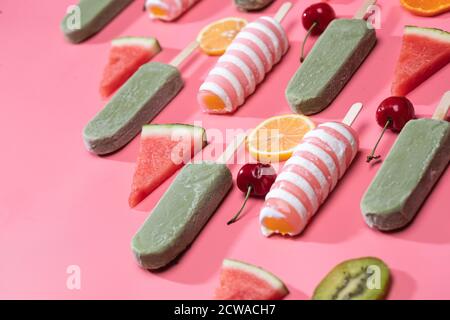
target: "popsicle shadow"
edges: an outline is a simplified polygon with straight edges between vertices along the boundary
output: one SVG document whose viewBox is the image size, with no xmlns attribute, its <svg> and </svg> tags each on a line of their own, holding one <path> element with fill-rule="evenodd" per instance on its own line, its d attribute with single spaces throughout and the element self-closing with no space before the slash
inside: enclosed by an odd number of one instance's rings
<svg viewBox="0 0 450 320">
<path fill-rule="evenodd" d="M 143 6 L 142 1 L 135 1 L 132 3 L 120 13 L 102 30 L 97 34 L 87 41 L 87 43 L 92 44 L 99 44 L 109 42 L 113 39 L 121 35 L 123 32 L 125 30 L 134 23 L 140 18 L 142 18 L 145 14 L 143 10 Z"/>
<path fill-rule="evenodd" d="M 398 16 L 400 8 L 393 7 L 386 13 L 382 10 L 381 30 L 377 30 L 377 43 L 373 50 L 365 60 L 336 98 L 327 109 L 321 112 L 321 116 L 332 119 L 342 119 L 346 114 L 348 106 L 357 101 L 367 102 L 372 100 L 380 94 L 380 92 L 385 92 L 386 97 L 390 95 L 390 85 L 401 44 L 401 38 L 397 36 L 391 36 L 399 22 Z"/>
<path fill-rule="evenodd" d="M 371 126 L 372 124 L 368 122 L 368 120 L 366 119 L 362 119 L 362 116 L 361 119 L 357 119 L 353 125 L 352 126 L 358 134 L 360 138 L 361 137 L 364 136 L 367 131 Z M 360 149 L 367 146 L 362 146 L 361 143 L 363 141 L 360 141 Z M 367 109 L 369 109 L 369 106 L 367 106 Z M 361 150 L 360 153 L 362 152 Z"/>
<path fill-rule="evenodd" d="M 442 96 L 449 88 L 448 81 L 450 77 L 450 65 L 447 65 L 429 78 L 408 94 L 408 98 L 415 104 L 430 106 L 428 107 L 427 114 L 431 116 L 433 114 L 435 106 L 438 104 Z"/>
<path fill-rule="evenodd" d="M 391 269 L 391 278 L 390 289 L 386 299 L 393 300 L 408 300 L 412 299 L 417 288 L 417 285 L 414 279 L 406 272 L 395 269 Z"/>
<path fill-rule="evenodd" d="M 448 220 L 448 210 L 446 210 L 450 204 L 450 202 L 446 204 L 445 195 L 447 191 L 446 187 L 443 183 L 450 178 L 450 171 L 447 169 L 437 182 L 426 199 L 416 215 L 410 223 L 400 230 L 389 232 L 387 233 L 393 237 L 415 242 L 436 243 L 450 243 L 450 234 L 448 231 L 448 225 L 444 222 Z M 434 197 L 439 197 L 439 200 L 435 200 Z"/>
<path fill-rule="evenodd" d="M 216 1 L 201 0 L 192 7 L 175 21 L 178 24 L 187 24 L 191 23 L 204 21 L 209 19 L 213 16 L 219 14 L 224 10 L 232 5 L 231 0 L 227 1 L 222 1 L 224 0 L 219 1 L 215 0 Z"/>
<path fill-rule="evenodd" d="M 356 235 L 357 232 L 365 227 L 363 220 L 360 213 L 359 205 L 362 194 L 365 190 L 342 190 L 349 185 L 348 178 L 355 186 L 355 178 L 357 178 L 357 166 L 361 166 L 364 160 L 365 153 L 360 151 L 357 155 L 352 165 L 340 181 L 333 192 L 329 196 L 309 224 L 303 233 L 298 237 L 294 241 L 325 243 L 338 243 L 343 242 Z M 338 201 L 343 194 L 348 194 L 353 192 L 354 196 L 351 199 L 351 203 Z M 336 219 L 330 219 L 332 214 L 340 216 L 339 220 L 343 222 L 336 225 Z"/>
<path fill-rule="evenodd" d="M 377 6 L 381 7 L 381 19 L 382 17 L 381 25 L 381 29 L 385 35 L 391 35 L 396 28 L 399 24 L 401 20 L 397 18 L 401 16 L 405 13 L 405 11 L 401 6 L 400 4 L 399 4 L 395 6 L 391 6 L 389 10 L 386 18 L 384 18 L 384 10 L 386 10 L 382 3 L 381 4 L 378 0 Z M 392 55 L 395 57 L 396 59 L 396 55 Z"/>
</svg>

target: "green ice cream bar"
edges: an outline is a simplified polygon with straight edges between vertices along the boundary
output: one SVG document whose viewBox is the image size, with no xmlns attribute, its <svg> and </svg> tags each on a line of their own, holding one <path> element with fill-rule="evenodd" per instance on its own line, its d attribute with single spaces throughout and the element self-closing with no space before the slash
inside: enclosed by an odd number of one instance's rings
<svg viewBox="0 0 450 320">
<path fill-rule="evenodd" d="M 171 262 L 191 244 L 218 207 L 232 186 L 232 175 L 226 165 L 209 162 L 204 162 L 196 164 L 187 164 L 178 175 L 132 240 L 132 250 L 139 264 L 145 269 L 157 269 L 165 266 Z"/>
<path fill-rule="evenodd" d="M 234 2 L 237 8 L 241 10 L 248 11 L 254 11 L 261 10 L 265 8 L 273 2 L 275 0 L 234 0 Z"/>
<path fill-rule="evenodd" d="M 293 111 L 297 113 L 308 115 L 317 113 L 329 106 L 343 88 L 371 51 L 376 43 L 376 35 L 374 29 L 368 28 L 368 22 L 360 19 L 339 19 L 331 22 L 323 34 L 320 36 L 315 45 L 293 77 L 290 81 L 286 90 L 286 97 Z"/>
<path fill-rule="evenodd" d="M 68 12 L 61 23 L 61 28 L 68 40 L 74 43 L 78 43 L 84 41 L 98 32 L 102 29 L 116 16 L 134 0 L 80 0 L 78 6 L 72 11 Z"/>
<path fill-rule="evenodd" d="M 177 68 L 170 65 L 156 62 L 149 62 L 141 67 L 119 90 L 110 101 L 88 124 L 85 128 L 83 134 L 85 144 L 89 151 L 99 155 L 109 154 L 116 151 L 124 146 L 136 136 L 141 131 L 142 127 L 153 119 L 177 94 L 183 86 L 183 81 L 180 73 Z"/>
<path fill-rule="evenodd" d="M 396 142 L 364 196 L 361 203 L 361 210 L 368 225 L 383 231 L 395 230 L 406 226 L 414 217 L 432 188 L 446 168 L 450 160 L 450 122 L 430 119 L 410 120 L 400 133 Z"/>
</svg>

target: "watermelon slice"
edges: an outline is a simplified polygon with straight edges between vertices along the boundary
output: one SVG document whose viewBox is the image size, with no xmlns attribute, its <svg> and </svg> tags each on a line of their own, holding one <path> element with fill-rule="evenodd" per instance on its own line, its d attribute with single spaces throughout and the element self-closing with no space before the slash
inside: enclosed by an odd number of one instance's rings
<svg viewBox="0 0 450 320">
<path fill-rule="evenodd" d="M 108 65 L 105 67 L 100 87 L 100 94 L 105 98 L 109 96 L 119 88 L 144 64 L 150 61 L 155 55 L 161 51 L 160 45 L 156 39 L 152 37 L 148 38 L 142 37 L 121 37 L 112 41 L 112 46 L 110 52 Z"/>
<path fill-rule="evenodd" d="M 391 91 L 394 96 L 404 96 L 414 89 L 431 76 L 449 63 L 450 63 L 450 33 L 442 30 L 430 28 L 424 28 L 412 26 L 406 26 L 404 32 L 403 41 L 399 59 L 396 68 Z"/>
<path fill-rule="evenodd" d="M 165 125 L 151 124 L 143 127 L 137 164 L 133 180 L 131 193 L 129 199 L 129 204 L 132 208 L 139 204 L 145 198 L 156 188 L 187 162 L 198 152 L 202 150 L 207 144 L 205 129 L 196 126 L 181 124 L 169 124 Z"/>
<path fill-rule="evenodd" d="M 225 259 L 223 262 L 220 279 L 220 286 L 216 291 L 215 298 L 219 300 L 279 300 L 286 296 L 289 292 L 283 282 L 273 274 L 259 267 L 239 261 L 229 259 Z"/>
</svg>

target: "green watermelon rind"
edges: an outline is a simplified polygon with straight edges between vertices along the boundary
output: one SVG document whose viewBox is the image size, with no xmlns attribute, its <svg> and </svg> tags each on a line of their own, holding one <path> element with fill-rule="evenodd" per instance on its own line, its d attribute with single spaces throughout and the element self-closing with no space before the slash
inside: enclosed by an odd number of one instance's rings
<svg viewBox="0 0 450 320">
<path fill-rule="evenodd" d="M 202 127 L 186 124 L 151 124 L 143 126 L 142 131 L 142 138 L 157 136 L 175 137 L 188 136 L 192 136 L 197 141 L 201 141 L 201 146 L 204 147 L 207 143 L 207 139 L 206 130 Z"/>
<path fill-rule="evenodd" d="M 285 296 L 290 293 L 283 281 L 276 276 L 270 272 L 260 267 L 240 261 L 232 259 L 224 259 L 222 266 L 223 269 L 233 269 L 241 271 L 252 275 L 264 281 L 270 285 L 273 289 L 279 292 L 281 296 Z"/>
<path fill-rule="evenodd" d="M 111 43 L 113 47 L 124 47 L 128 46 L 135 47 L 141 47 L 152 52 L 153 55 L 158 53 L 161 51 L 161 47 L 157 39 L 153 37 L 138 37 L 124 36 L 126 37 L 122 37 L 114 39 Z"/>
<path fill-rule="evenodd" d="M 450 43 L 450 33 L 446 31 L 440 29 L 434 28 L 421 27 L 409 25 L 408 24 L 405 28 L 404 33 L 410 35 L 415 35 L 434 39 L 440 41 Z"/>
</svg>

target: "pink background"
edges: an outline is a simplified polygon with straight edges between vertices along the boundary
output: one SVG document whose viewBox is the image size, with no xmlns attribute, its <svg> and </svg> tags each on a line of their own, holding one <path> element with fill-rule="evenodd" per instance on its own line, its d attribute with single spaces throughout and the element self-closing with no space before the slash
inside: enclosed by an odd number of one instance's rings
<svg viewBox="0 0 450 320">
<path fill-rule="evenodd" d="M 153 35 L 159 39 L 165 50 L 154 60 L 168 61 L 193 39 L 204 25 L 221 17 L 238 16 L 254 19 L 257 15 L 239 13 L 229 0 L 203 0 L 176 23 L 151 22 L 142 12 L 142 1 L 136 1 L 98 35 L 81 45 L 67 44 L 59 29 L 59 23 L 72 0 L 1 0 L 0 5 L 0 99 L 2 152 L 0 174 L 0 298 L 80 298 L 209 299 L 218 283 L 219 269 L 223 258 L 233 258 L 263 266 L 285 281 L 291 292 L 289 299 L 309 299 L 318 281 L 336 264 L 345 259 L 371 255 L 382 258 L 392 269 L 393 281 L 390 299 L 415 299 L 450 298 L 450 262 L 449 201 L 450 171 L 446 172 L 414 222 L 404 231 L 388 234 L 373 231 L 364 224 L 359 208 L 360 198 L 380 166 L 365 164 L 365 156 L 381 130 L 376 124 L 374 114 L 379 101 L 388 96 L 394 67 L 401 43 L 402 29 L 405 24 L 442 28 L 449 27 L 450 13 L 432 18 L 415 17 L 401 8 L 398 1 L 379 1 L 382 9 L 382 26 L 378 31 L 379 43 L 371 55 L 330 108 L 313 118 L 318 121 L 341 119 L 351 104 L 359 100 L 366 105 L 354 126 L 361 135 L 362 151 L 346 176 L 302 236 L 293 239 L 265 238 L 259 232 L 258 213 L 262 200 L 252 199 L 242 220 L 231 227 L 224 225 L 243 202 L 243 194 L 235 187 L 190 249 L 174 266 L 163 272 L 153 273 L 140 269 L 134 261 L 130 248 L 130 240 L 168 186 L 171 180 L 162 185 L 135 210 L 130 210 L 127 201 L 138 148 L 138 138 L 117 154 L 103 158 L 90 155 L 84 148 L 81 136 L 82 128 L 104 104 L 98 93 L 99 81 L 107 58 L 110 40 L 121 35 Z M 288 54 L 241 109 L 232 116 L 211 116 L 202 114 L 196 105 L 195 92 L 216 60 L 196 52 L 181 69 L 187 83 L 185 89 L 153 122 L 162 123 L 202 121 L 205 128 L 251 128 L 266 117 L 290 112 L 284 97 L 284 87 L 297 68 L 301 41 L 305 33 L 300 22 L 301 11 L 314 1 L 295 1 L 295 6 L 284 22 L 292 46 Z M 444 91 L 449 89 L 450 67 L 449 65 L 409 95 L 419 116 L 430 116 Z M 339 16 L 348 18 L 355 12 L 361 1 L 330 1 Z M 78 265 L 81 269 L 81 290 L 69 290 L 66 286 L 68 265 Z M 380 145 L 380 153 L 385 157 L 396 136 L 390 132 Z M 282 1 L 278 0 L 263 13 L 273 15 Z M 234 176 L 240 166 L 231 166 Z"/>
</svg>

